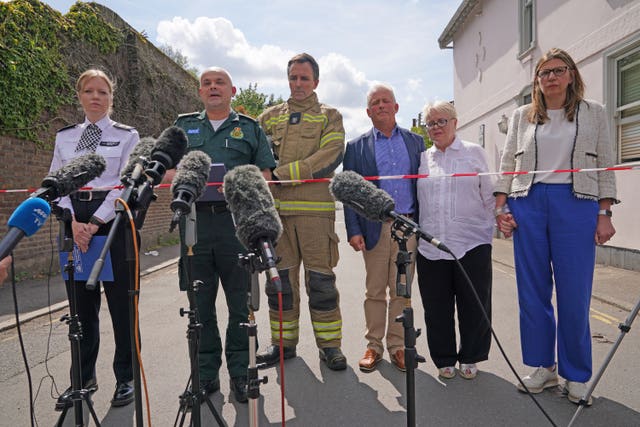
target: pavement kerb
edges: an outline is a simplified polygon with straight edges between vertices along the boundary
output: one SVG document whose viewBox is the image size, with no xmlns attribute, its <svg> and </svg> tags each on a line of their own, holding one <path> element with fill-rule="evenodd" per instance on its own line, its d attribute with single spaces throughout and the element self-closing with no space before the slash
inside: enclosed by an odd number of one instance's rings
<svg viewBox="0 0 640 427">
<path fill-rule="evenodd" d="M 63 301 L 28 313 L 20 314 L 20 324 L 23 324 L 37 318 L 63 309 L 69 306 L 68 301 Z M 139 277 L 143 277 L 174 264 L 178 262 L 179 258 L 174 258 L 151 267 L 141 272 Z M 15 318 L 0 323 L 0 332 L 16 327 Z"/>
</svg>

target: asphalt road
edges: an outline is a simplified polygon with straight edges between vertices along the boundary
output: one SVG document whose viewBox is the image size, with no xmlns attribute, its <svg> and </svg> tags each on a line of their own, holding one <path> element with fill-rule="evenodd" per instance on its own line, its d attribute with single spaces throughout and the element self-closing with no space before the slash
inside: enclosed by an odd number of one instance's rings
<svg viewBox="0 0 640 427">
<path fill-rule="evenodd" d="M 364 269 L 361 255 L 354 252 L 346 242 L 343 223 L 335 227 L 341 236 L 341 260 L 336 271 L 343 315 L 343 350 L 348 359 L 348 369 L 341 372 L 330 371 L 318 358 L 307 310 L 303 309 L 298 357 L 285 363 L 284 421 L 291 426 L 406 426 L 407 391 L 405 375 L 388 362 L 388 354 L 374 373 L 359 372 L 357 364 L 365 349 L 363 304 L 364 292 Z M 418 338 L 417 350 L 427 359 L 415 373 L 416 424 L 422 426 L 552 426 L 528 396 L 516 391 L 514 378 L 494 339 L 490 360 L 479 365 L 481 371 L 475 380 L 469 381 L 458 377 L 446 382 L 440 381 L 429 357 L 424 334 Z M 177 266 L 171 265 L 142 278 L 139 310 L 142 335 L 142 356 L 147 385 L 152 426 L 173 426 L 178 409 L 178 395 L 184 390 L 189 374 L 186 333 L 188 320 L 179 316 L 179 309 L 187 306 L 186 295 L 177 290 Z M 70 356 L 67 326 L 57 320 L 64 311 L 29 321 L 22 328 L 35 400 L 35 413 L 39 426 L 55 424 L 60 413 L 54 411 L 55 397 L 67 387 Z M 640 334 L 633 324 L 595 390 L 593 406 L 581 411 L 575 426 L 640 426 L 640 392 L 637 388 L 640 365 L 639 352 Z M 29 426 L 29 389 L 16 328 L 0 332 L 0 426 Z M 526 375 L 530 370 L 521 364 L 514 270 L 504 263 L 494 263 L 493 307 L 493 325 L 499 341 L 519 375 Z M 111 368 L 113 344 L 110 322 L 105 302 L 102 312 L 102 343 L 97 369 L 100 388 L 93 396 L 94 407 L 103 426 L 136 426 L 133 404 L 123 408 L 109 408 L 115 384 Z M 598 371 L 620 333 L 617 325 L 630 314 L 625 309 L 595 300 L 592 305 L 592 321 L 594 373 Z M 261 396 L 256 405 L 260 425 L 281 425 L 280 373 L 273 367 L 259 372 L 268 377 L 268 383 L 261 386 Z M 222 391 L 211 395 L 212 402 L 229 426 L 249 426 L 249 405 L 236 403 L 229 393 L 228 374 L 224 365 L 220 373 Z M 557 426 L 567 425 L 577 407 L 569 402 L 557 388 L 537 395 L 539 402 Z M 262 297 L 261 308 L 256 314 L 260 347 L 269 344 L 267 301 Z M 417 284 L 413 284 L 416 327 L 424 329 L 424 320 Z M 216 425 L 207 408 L 203 407 L 203 425 Z M 220 293 L 217 312 L 225 313 L 224 300 Z M 73 425 L 73 414 L 70 410 L 63 425 Z M 223 313 L 220 318 L 223 329 L 226 322 Z M 143 423 L 148 426 L 146 408 Z"/>
</svg>

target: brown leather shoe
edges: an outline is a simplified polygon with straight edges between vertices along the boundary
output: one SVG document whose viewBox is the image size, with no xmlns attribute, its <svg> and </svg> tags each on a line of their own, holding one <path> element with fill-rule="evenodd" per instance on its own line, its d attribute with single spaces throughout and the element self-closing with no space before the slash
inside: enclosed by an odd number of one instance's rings
<svg viewBox="0 0 640 427">
<path fill-rule="evenodd" d="M 403 372 L 407 371 L 406 370 L 404 356 L 404 351 L 403 349 L 399 349 L 391 356 L 391 360 L 393 364 L 398 369 Z"/>
<path fill-rule="evenodd" d="M 382 355 L 378 354 L 375 350 L 368 348 L 365 353 L 363 357 L 359 362 L 359 367 L 361 371 L 366 372 L 370 372 L 375 370 L 376 366 L 382 359 Z"/>
</svg>

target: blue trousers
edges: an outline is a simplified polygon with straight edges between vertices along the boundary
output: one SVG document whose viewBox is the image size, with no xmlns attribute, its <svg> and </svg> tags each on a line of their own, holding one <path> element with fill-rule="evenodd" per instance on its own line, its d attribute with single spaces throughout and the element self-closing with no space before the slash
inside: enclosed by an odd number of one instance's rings
<svg viewBox="0 0 640 427">
<path fill-rule="evenodd" d="M 520 313 L 521 346 L 524 364 L 535 367 L 548 367 L 554 365 L 557 342 L 558 369 L 559 375 L 570 381 L 587 382 L 592 376 L 592 361 L 589 313 L 595 258 L 595 233 L 599 206 L 597 202 L 573 196 L 570 184 L 538 184 L 533 185 L 527 197 L 509 198 L 508 203 L 518 226 L 514 234 L 514 254 Z M 555 285 L 557 308 L 557 325 L 552 302 L 554 281 Z"/>
</svg>

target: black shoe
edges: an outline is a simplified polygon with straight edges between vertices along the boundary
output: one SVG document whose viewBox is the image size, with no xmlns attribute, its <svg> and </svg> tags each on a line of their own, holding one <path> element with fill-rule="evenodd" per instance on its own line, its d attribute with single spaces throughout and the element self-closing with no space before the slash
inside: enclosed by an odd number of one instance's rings
<svg viewBox="0 0 640 427">
<path fill-rule="evenodd" d="M 230 389 L 233 393 L 236 401 L 242 403 L 246 403 L 248 400 L 247 380 L 245 376 L 231 378 L 230 383 Z"/>
<path fill-rule="evenodd" d="M 256 355 L 256 363 L 261 364 L 268 366 L 278 363 L 280 359 L 280 355 L 279 346 L 271 345 L 263 352 Z M 296 357 L 296 347 L 288 347 L 284 347 L 284 359 L 288 359 Z"/>
<path fill-rule="evenodd" d="M 333 348 L 323 348 L 319 349 L 319 355 L 321 360 L 325 362 L 328 368 L 332 370 L 342 370 L 346 369 L 347 363 L 346 358 L 338 347 Z"/>
<path fill-rule="evenodd" d="M 55 411 L 61 411 L 65 409 L 73 406 L 73 400 L 71 395 L 72 391 L 72 387 L 68 387 L 58 398 L 55 407 Z M 91 394 L 98 390 L 98 385 L 96 379 L 92 378 L 85 383 L 84 388 Z"/>
<path fill-rule="evenodd" d="M 134 389 L 129 382 L 118 382 L 114 394 L 113 398 L 111 401 L 111 406 L 116 407 L 125 406 L 133 402 L 134 398 Z"/>
</svg>

